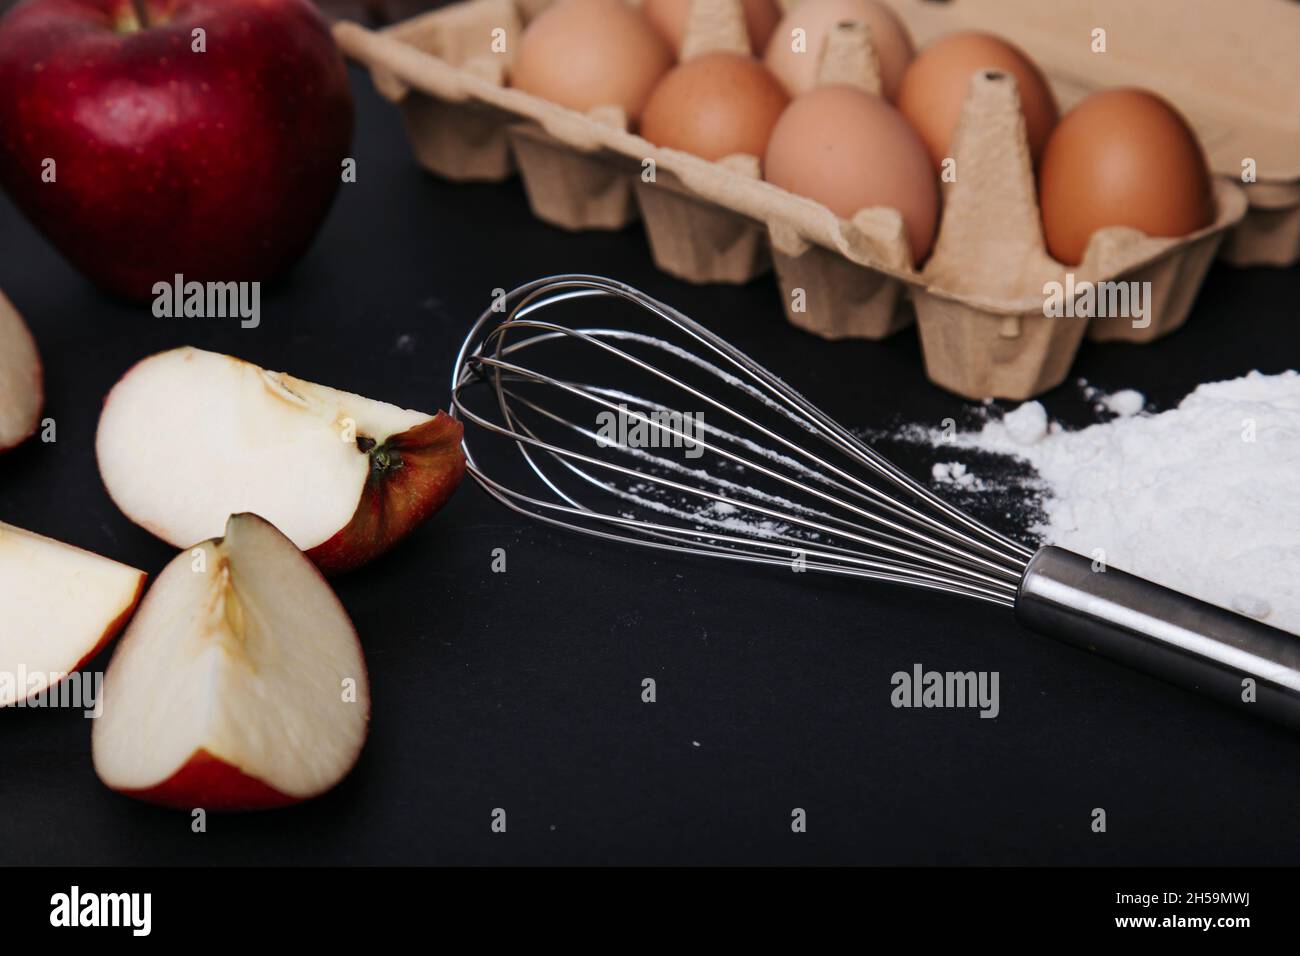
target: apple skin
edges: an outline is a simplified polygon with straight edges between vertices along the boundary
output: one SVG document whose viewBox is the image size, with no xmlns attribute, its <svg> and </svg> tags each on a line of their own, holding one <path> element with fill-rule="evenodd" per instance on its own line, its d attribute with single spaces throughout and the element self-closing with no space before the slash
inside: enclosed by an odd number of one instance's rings
<svg viewBox="0 0 1300 956">
<path fill-rule="evenodd" d="M 133 598 L 119 616 L 109 623 L 100 639 L 74 666 L 67 671 L 65 676 L 51 683 L 41 691 L 28 695 L 25 700 L 29 701 L 38 693 L 51 693 L 70 675 L 85 668 L 123 629 L 131 619 L 142 598 L 147 582 L 147 575 L 142 573 Z M 16 701 L 6 706 L 11 707 L 18 705 Z"/>
<path fill-rule="evenodd" d="M 328 577 L 354 569 L 383 554 L 444 506 L 462 479 L 467 465 L 461 445 L 463 424 L 441 410 L 432 419 L 386 440 L 385 445 L 370 450 L 371 467 L 357 509 L 347 526 L 306 553 Z"/>
<path fill-rule="evenodd" d="M 283 793 L 203 749 L 199 749 L 167 780 L 149 789 L 117 791 L 125 796 L 173 809 L 190 810 L 197 808 L 218 812 L 233 812 L 274 809 L 300 803 L 301 799 Z"/>
<path fill-rule="evenodd" d="M 321 223 L 337 191 L 351 138 L 353 109 L 346 69 L 322 16 L 308 0 L 144 0 L 152 25 L 137 30 L 131 0 L 25 0 L 0 19 L 0 183 L 17 205 L 75 267 L 107 291 L 131 299 L 148 299 L 154 284 L 182 273 L 187 281 L 263 281 L 281 273 L 301 256 Z M 192 30 L 206 30 L 206 52 L 192 52 Z M 55 160 L 56 182 L 42 182 L 45 159 Z"/>
<path fill-rule="evenodd" d="M 141 573 L 138 585 L 130 602 L 119 615 L 106 628 L 104 633 L 96 645 L 87 652 L 69 672 L 70 673 L 81 670 L 109 644 L 115 636 L 122 631 L 131 619 L 143 596 L 148 579 L 147 574 Z"/>
</svg>

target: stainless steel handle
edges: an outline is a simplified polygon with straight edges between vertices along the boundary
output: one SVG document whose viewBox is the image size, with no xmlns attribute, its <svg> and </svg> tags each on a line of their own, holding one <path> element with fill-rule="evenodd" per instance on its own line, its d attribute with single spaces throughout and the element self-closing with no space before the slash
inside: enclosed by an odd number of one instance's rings
<svg viewBox="0 0 1300 956">
<path fill-rule="evenodd" d="M 1113 568 L 1094 572 L 1091 560 L 1064 549 L 1050 546 L 1040 549 L 1030 561 L 1020 585 L 1016 606 L 1017 619 L 1032 630 L 1093 651 L 1139 670 L 1192 689 L 1239 708 L 1300 729 L 1300 637 Z M 1244 700 L 1247 679 L 1254 680 L 1254 702 Z"/>
</svg>

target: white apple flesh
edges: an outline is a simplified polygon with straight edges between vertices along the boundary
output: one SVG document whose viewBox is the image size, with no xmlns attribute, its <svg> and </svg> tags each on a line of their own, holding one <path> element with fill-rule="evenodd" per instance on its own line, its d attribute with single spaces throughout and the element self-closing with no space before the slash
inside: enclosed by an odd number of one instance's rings
<svg viewBox="0 0 1300 956">
<path fill-rule="evenodd" d="M 220 811 L 264 809 L 300 802 L 329 790 L 346 776 L 358 759 L 366 738 L 369 715 L 368 681 L 360 645 L 349 616 L 317 568 L 276 528 L 254 514 L 230 517 L 223 537 L 184 550 L 161 572 L 116 649 L 103 683 L 103 711 L 92 732 L 95 772 L 108 787 L 144 800 L 174 807 Z"/>
<path fill-rule="evenodd" d="M 139 570 L 32 532 L 0 523 L 0 706 L 9 706 L 44 691 L 85 664 L 121 629 L 138 602 L 146 576 Z"/>
<path fill-rule="evenodd" d="M 219 534 L 229 515 L 247 512 L 261 515 L 281 530 L 327 573 L 338 573 L 365 563 L 392 546 L 443 505 L 463 477 L 465 462 L 460 446 L 461 424 L 442 412 L 430 416 L 270 371 L 232 357 L 185 347 L 149 357 L 130 370 L 110 392 L 98 427 L 97 452 L 101 475 L 113 500 L 130 519 L 178 548 Z"/>
<path fill-rule="evenodd" d="M 0 292 L 0 451 L 8 450 L 29 438 L 37 428 L 43 403 L 43 381 L 42 368 L 36 345 L 24 321 L 6 297 Z"/>
</svg>

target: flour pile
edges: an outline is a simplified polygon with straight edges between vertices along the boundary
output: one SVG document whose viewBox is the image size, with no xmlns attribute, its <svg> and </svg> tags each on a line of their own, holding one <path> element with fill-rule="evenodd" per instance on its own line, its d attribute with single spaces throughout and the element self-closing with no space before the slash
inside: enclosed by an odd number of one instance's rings
<svg viewBox="0 0 1300 956">
<path fill-rule="evenodd" d="M 1300 634 L 1300 374 L 1294 371 L 1272 376 L 1253 373 L 1235 380 L 1201 385 L 1173 410 L 1145 415 L 1142 394 L 1130 391 L 1094 396 L 1098 407 L 1118 417 L 1078 431 L 1068 431 L 1051 422 L 1040 403 L 1030 402 L 974 433 L 927 436 L 937 447 L 973 449 L 1014 456 L 1030 464 L 1038 474 L 1038 487 L 1026 486 L 1043 514 L 1033 532 L 1043 540 L 1091 556 L 1101 550 L 1106 563 Z M 975 494 L 998 483 L 956 462 L 936 464 L 932 478 L 942 488 Z"/>
</svg>

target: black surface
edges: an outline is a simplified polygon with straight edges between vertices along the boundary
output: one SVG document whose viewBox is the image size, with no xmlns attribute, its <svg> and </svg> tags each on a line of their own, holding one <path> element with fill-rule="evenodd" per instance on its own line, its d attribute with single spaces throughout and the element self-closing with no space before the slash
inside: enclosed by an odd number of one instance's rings
<svg viewBox="0 0 1300 956">
<path fill-rule="evenodd" d="M 189 818 L 108 793 L 92 773 L 89 723 L 71 711 L 0 713 L 0 863 L 490 863 L 494 862 L 1295 863 L 1300 842 L 1300 742 L 1290 734 L 1018 629 L 1007 611 L 909 591 L 679 560 L 605 547 L 523 523 L 467 482 L 444 512 L 392 555 L 336 584 L 363 637 L 373 687 L 373 731 L 358 769 L 334 792 L 305 806 L 259 815 L 211 817 L 207 834 L 192 834 Z M 134 360 L 186 342 L 413 408 L 445 406 L 453 350 L 493 291 L 553 272 L 591 271 L 626 280 L 709 322 L 848 425 L 868 427 L 960 417 L 968 406 L 925 382 L 914 333 L 882 343 L 824 343 L 785 324 L 771 277 L 741 287 L 690 287 L 654 271 L 640 230 L 569 235 L 532 219 L 520 187 L 445 184 L 415 168 L 395 113 L 356 71 L 358 183 L 347 186 L 311 254 L 280 287 L 264 291 L 262 328 L 242 331 L 234 320 L 165 320 L 106 299 L 79 277 L 0 198 L 0 285 L 30 321 L 46 360 L 48 410 L 58 423 L 57 444 L 32 443 L 0 460 L 0 517 L 156 572 L 173 554 L 111 506 L 94 466 L 93 436 L 103 394 Z M 1201 381 L 1300 366 L 1299 271 L 1214 267 L 1185 329 L 1149 347 L 1084 345 L 1075 372 L 1104 388 L 1135 387 L 1166 408 Z M 918 662 L 929 668 L 1000 671 L 1002 715 L 983 721 L 972 711 L 891 709 L 889 676 Z M 1075 386 L 1048 396 L 1052 412 L 1079 421 L 1087 409 Z M 790 833 L 793 807 L 807 809 L 808 833 Z M 658 703 L 640 702 L 642 678 L 657 679 Z M 506 548 L 508 573 L 490 573 L 491 551 Z M 1090 831 L 1092 808 L 1107 809 L 1108 833 Z M 490 832 L 491 811 L 506 808 L 508 833 Z"/>
</svg>

